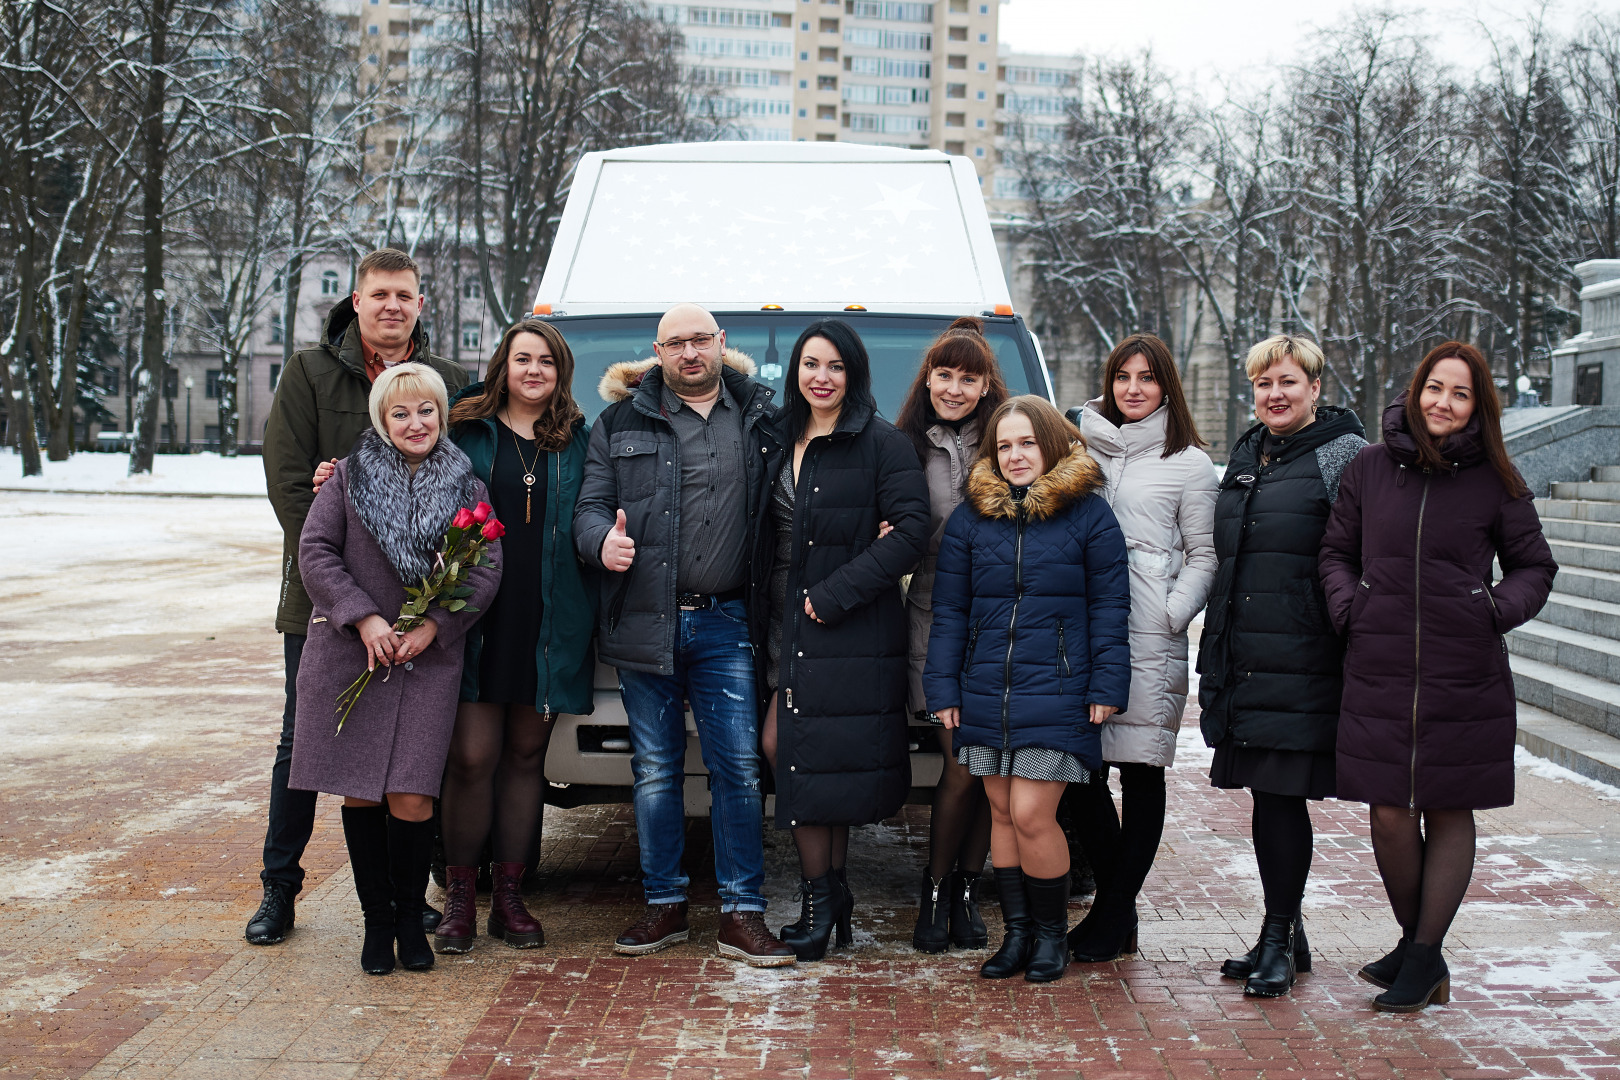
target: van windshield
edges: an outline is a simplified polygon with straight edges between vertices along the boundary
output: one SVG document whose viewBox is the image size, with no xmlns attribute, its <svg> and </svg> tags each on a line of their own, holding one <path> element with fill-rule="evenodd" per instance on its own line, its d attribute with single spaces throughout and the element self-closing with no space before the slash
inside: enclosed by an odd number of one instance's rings
<svg viewBox="0 0 1620 1080">
<path fill-rule="evenodd" d="M 561 330 L 575 356 L 574 397 L 591 422 L 606 404 L 597 390 L 601 376 L 612 363 L 652 359 L 658 316 L 561 316 L 550 320 Z M 944 316 L 907 316 L 840 313 L 859 333 L 872 359 L 873 393 L 882 415 L 894 421 L 929 345 L 953 320 Z M 716 313 L 717 323 L 727 332 L 727 345 L 751 356 L 759 369 L 757 377 L 777 390 L 776 403 L 780 404 L 786 369 L 794 342 L 805 327 L 826 313 L 748 313 L 740 314 Z M 1012 318 L 986 319 L 986 336 L 995 350 L 1010 394 L 1045 393 L 1032 345 L 1021 323 Z"/>
</svg>

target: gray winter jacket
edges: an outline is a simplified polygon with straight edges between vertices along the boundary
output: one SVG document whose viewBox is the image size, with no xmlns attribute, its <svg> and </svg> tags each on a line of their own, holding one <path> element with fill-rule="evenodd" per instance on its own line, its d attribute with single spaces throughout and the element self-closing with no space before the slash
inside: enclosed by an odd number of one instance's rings
<svg viewBox="0 0 1620 1080">
<path fill-rule="evenodd" d="M 574 540 L 580 557 L 601 571 L 601 547 L 621 508 L 626 512 L 626 532 L 636 545 L 635 558 L 628 572 L 601 572 L 598 658 L 607 665 L 664 675 L 672 675 L 679 617 L 676 586 L 681 464 L 679 440 L 661 405 L 662 371 L 655 359 L 611 365 L 598 385 L 602 397 L 611 403 L 592 425 L 574 519 Z M 756 367 L 747 355 L 728 348 L 722 373 L 728 393 L 743 411 L 745 465 L 747 469 L 748 591 L 751 641 L 764 642 L 767 585 L 774 534 L 764 510 L 774 468 L 781 468 L 781 452 L 760 421 L 772 415 L 770 402 L 775 390 L 751 378 Z M 758 675 L 763 688 L 763 661 Z"/>
<path fill-rule="evenodd" d="M 931 621 L 932 595 L 939 547 L 949 518 L 964 498 L 967 479 L 977 454 L 983 416 L 975 415 L 957 429 L 938 423 L 930 424 L 926 431 L 929 448 L 922 458 L 930 504 L 930 534 L 921 563 L 911 576 L 907 590 L 910 675 L 909 682 L 909 707 L 913 712 L 926 710 L 922 679 L 926 662 Z"/>
<path fill-rule="evenodd" d="M 1210 458 L 1194 446 L 1163 458 L 1167 413 L 1164 406 L 1140 421 L 1116 427 L 1100 414 L 1101 398 L 1076 411 L 1087 448 L 1106 474 L 1106 496 L 1125 534 L 1130 572 L 1131 610 L 1129 625 L 1132 678 L 1128 709 L 1110 718 L 1101 731 L 1104 761 L 1170 766 L 1189 688 L 1187 626 L 1206 603 L 1216 567 L 1212 523 L 1219 481 Z"/>
</svg>

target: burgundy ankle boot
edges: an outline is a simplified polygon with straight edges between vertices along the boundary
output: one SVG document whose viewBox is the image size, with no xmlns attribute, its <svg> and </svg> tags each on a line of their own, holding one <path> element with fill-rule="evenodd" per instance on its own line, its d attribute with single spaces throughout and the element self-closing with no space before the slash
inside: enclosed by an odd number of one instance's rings
<svg viewBox="0 0 1620 1080">
<path fill-rule="evenodd" d="M 443 916 L 434 933 L 434 948 L 440 954 L 457 954 L 470 952 L 476 935 L 476 866 L 446 866 L 446 898 Z"/>
<path fill-rule="evenodd" d="M 490 936 L 503 940 L 508 946 L 516 948 L 534 948 L 544 945 L 544 933 L 541 925 L 528 911 L 521 897 L 521 885 L 524 869 L 523 862 L 504 862 L 492 864 L 493 888 L 487 929 Z"/>
</svg>

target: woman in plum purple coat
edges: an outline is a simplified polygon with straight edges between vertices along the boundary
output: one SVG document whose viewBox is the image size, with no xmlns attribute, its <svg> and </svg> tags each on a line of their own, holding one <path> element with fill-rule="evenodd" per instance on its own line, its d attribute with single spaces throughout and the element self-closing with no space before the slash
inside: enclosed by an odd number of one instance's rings
<svg viewBox="0 0 1620 1080">
<path fill-rule="evenodd" d="M 432 841 L 431 802 L 439 791 L 457 711 L 466 633 L 479 614 L 430 606 L 424 626 L 399 636 L 391 628 L 406 598 L 403 585 L 428 575 L 456 510 L 475 507 L 488 496 L 464 452 L 440 434 L 447 407 L 444 380 L 424 364 L 402 363 L 378 376 L 369 398 L 373 429 L 366 431 L 317 494 L 300 537 L 299 565 L 313 608 L 297 684 L 297 712 L 289 786 L 341 795 L 344 833 L 366 926 L 360 964 L 368 974 L 385 974 L 394 969 L 396 940 L 400 964 L 412 970 L 431 968 L 434 959 L 421 923 Z M 499 585 L 500 543 L 492 540 L 486 551 L 497 567 L 468 570 L 468 609 L 487 609 Z M 337 732 L 336 699 L 367 667 L 386 669 L 371 680 Z"/>
<path fill-rule="evenodd" d="M 1516 703 L 1504 634 L 1535 616 L 1547 600 L 1556 568 L 1526 485 L 1508 458 L 1500 429 L 1500 408 L 1488 364 L 1476 348 L 1447 341 L 1424 357 L 1409 388 L 1383 412 L 1383 443 L 1366 447 L 1346 468 L 1320 553 L 1322 583 L 1332 621 L 1348 638 L 1336 765 L 1339 798 L 1369 802 L 1374 853 L 1403 938 L 1391 953 L 1361 969 L 1361 977 L 1387 990 L 1374 1003 L 1387 1011 L 1412 1011 L 1449 1000 L 1449 976 L 1439 948 L 1470 881 L 1475 843 L 1473 811 L 1512 804 Z M 1500 562 L 1504 577 L 1493 584 L 1493 559 Z"/>
</svg>

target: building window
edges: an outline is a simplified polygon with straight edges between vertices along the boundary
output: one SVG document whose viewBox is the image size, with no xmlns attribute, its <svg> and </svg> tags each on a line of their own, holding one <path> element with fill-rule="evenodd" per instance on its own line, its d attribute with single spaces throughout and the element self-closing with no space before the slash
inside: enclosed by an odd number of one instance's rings
<svg viewBox="0 0 1620 1080">
<path fill-rule="evenodd" d="M 375 24 L 368 25 L 368 35 L 379 35 L 379 27 Z M 375 63 L 375 58 L 374 56 L 370 58 L 370 63 Z"/>
<path fill-rule="evenodd" d="M 271 344 L 281 344 L 284 340 L 283 316 L 281 312 L 272 312 L 269 321 L 269 338 Z"/>
<path fill-rule="evenodd" d="M 987 71 L 987 63 L 981 60 L 977 65 L 977 69 L 979 72 L 983 72 Z"/>
<path fill-rule="evenodd" d="M 819 28 L 821 33 L 838 33 L 839 27 L 839 20 L 835 18 L 822 18 L 819 23 Z"/>
<path fill-rule="evenodd" d="M 468 322 L 462 325 L 461 334 L 461 346 L 463 350 L 476 351 L 480 349 L 481 333 L 481 328 L 478 323 Z"/>
<path fill-rule="evenodd" d="M 218 369 L 210 369 L 206 371 L 205 388 L 205 398 L 210 399 L 218 399 L 220 395 L 220 386 L 222 371 Z"/>
<path fill-rule="evenodd" d="M 978 39 L 979 43 L 983 44 L 988 42 L 988 35 L 985 33 L 980 33 Z"/>
<path fill-rule="evenodd" d="M 979 15 L 989 15 L 989 4 L 981 4 L 979 8 Z"/>
<path fill-rule="evenodd" d="M 967 91 L 966 84 L 958 83 L 948 83 L 946 86 L 946 95 L 947 99 L 965 99 Z"/>
<path fill-rule="evenodd" d="M 808 89 L 809 82 L 808 79 L 803 79 L 799 81 L 799 89 Z"/>
<path fill-rule="evenodd" d="M 818 121 L 829 121 L 837 119 L 837 107 L 834 105 L 817 105 L 817 117 Z"/>
<path fill-rule="evenodd" d="M 837 76 L 824 76 L 818 76 L 817 85 L 818 91 L 836 91 L 838 88 L 838 81 Z"/>
<path fill-rule="evenodd" d="M 986 92 L 982 90 L 977 92 L 977 100 L 983 101 L 986 100 Z"/>
<path fill-rule="evenodd" d="M 950 41 L 963 42 L 967 41 L 968 32 L 966 27 L 960 26 L 951 26 L 948 32 L 948 38 Z"/>
<path fill-rule="evenodd" d="M 463 299 L 470 300 L 476 300 L 481 298 L 481 282 L 475 278 L 468 278 L 463 281 L 461 288 L 461 294 Z"/>
<path fill-rule="evenodd" d="M 807 20 L 801 23 L 801 31 L 805 32 L 809 32 L 810 28 L 810 24 Z"/>
<path fill-rule="evenodd" d="M 965 114 L 957 112 L 954 112 L 945 114 L 945 127 L 965 127 Z"/>
<path fill-rule="evenodd" d="M 967 70 L 967 57 L 959 55 L 951 55 L 947 57 L 947 68 L 951 70 Z"/>
<path fill-rule="evenodd" d="M 818 133 L 815 137 L 815 141 L 820 142 L 835 142 L 837 138 L 835 134 L 829 133 Z"/>
<path fill-rule="evenodd" d="M 830 62 L 835 63 L 839 60 L 838 47 L 824 47 L 819 48 L 818 58 L 820 62 Z"/>
<path fill-rule="evenodd" d="M 283 366 L 279 363 L 273 363 L 269 365 L 269 388 L 272 393 L 276 390 Z"/>
<path fill-rule="evenodd" d="M 961 141 L 948 141 L 944 143 L 944 150 L 949 155 L 962 156 L 965 152 L 965 143 Z"/>
<path fill-rule="evenodd" d="M 328 270 L 321 275 L 321 296 L 335 296 L 340 295 L 339 275 L 334 271 Z"/>
<path fill-rule="evenodd" d="M 982 146 L 975 149 L 975 156 L 982 158 L 985 156 L 985 150 Z"/>
<path fill-rule="evenodd" d="M 976 127 L 983 130 L 986 126 L 986 121 L 982 118 L 976 120 Z"/>
<path fill-rule="evenodd" d="M 810 58 L 809 51 L 801 51 L 799 55 L 800 60 L 804 62 L 808 62 Z"/>
<path fill-rule="evenodd" d="M 806 108 L 800 108 L 798 111 L 799 118 L 807 118 L 808 112 Z"/>
</svg>

